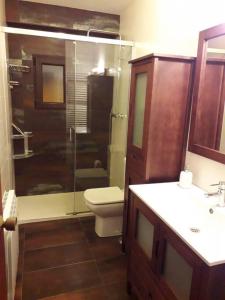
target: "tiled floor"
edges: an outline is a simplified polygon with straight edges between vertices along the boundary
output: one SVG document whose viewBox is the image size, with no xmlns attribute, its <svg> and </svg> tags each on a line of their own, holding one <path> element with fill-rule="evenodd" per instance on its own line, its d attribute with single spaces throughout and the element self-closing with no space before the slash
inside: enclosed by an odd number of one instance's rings
<svg viewBox="0 0 225 300">
<path fill-rule="evenodd" d="M 121 247 L 118 241 L 118 237 L 100 238 L 95 234 L 94 227 L 94 217 L 54 221 L 22 225 L 20 228 L 20 251 L 19 268 L 15 300 L 35 300 L 39 299 L 46 300 L 123 300 L 131 299 L 126 292 L 126 257 L 121 251 Z"/>
</svg>

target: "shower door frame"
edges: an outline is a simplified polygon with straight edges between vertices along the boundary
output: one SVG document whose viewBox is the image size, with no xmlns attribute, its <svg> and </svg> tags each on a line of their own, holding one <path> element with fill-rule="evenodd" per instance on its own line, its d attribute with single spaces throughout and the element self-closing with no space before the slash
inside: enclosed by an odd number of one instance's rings
<svg viewBox="0 0 225 300">
<path fill-rule="evenodd" d="M 4 237 L 4 232 L 3 228 L 0 228 L 0 299 L 5 300 L 7 299 L 7 289 L 6 272 L 5 256 Z M 2 194 L 1 181 L 1 177 L 0 179 L 0 213 L 1 217 L 3 215 L 2 204 Z"/>
<path fill-rule="evenodd" d="M 69 34 L 57 32 L 46 31 L 29 29 L 25 29 L 14 27 L 3 27 L 3 32 L 5 33 L 16 34 L 27 35 L 43 37 L 61 39 L 65 40 L 78 41 L 89 42 L 94 43 L 107 44 L 123 46 L 129 46 L 134 47 L 135 43 L 131 41 L 120 40 L 116 40 L 112 39 L 95 37 L 77 35 L 73 34 Z"/>
</svg>

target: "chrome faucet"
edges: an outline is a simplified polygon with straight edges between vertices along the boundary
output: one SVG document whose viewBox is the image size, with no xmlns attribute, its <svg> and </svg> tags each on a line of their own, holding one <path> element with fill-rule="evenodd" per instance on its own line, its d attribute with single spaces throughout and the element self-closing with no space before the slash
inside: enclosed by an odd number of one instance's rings
<svg viewBox="0 0 225 300">
<path fill-rule="evenodd" d="M 211 186 L 218 186 L 218 191 L 214 193 L 207 193 L 206 196 L 208 197 L 212 196 L 216 196 L 219 197 L 219 201 L 218 206 L 223 207 L 225 206 L 225 181 L 221 181 L 217 184 L 211 184 Z"/>
</svg>

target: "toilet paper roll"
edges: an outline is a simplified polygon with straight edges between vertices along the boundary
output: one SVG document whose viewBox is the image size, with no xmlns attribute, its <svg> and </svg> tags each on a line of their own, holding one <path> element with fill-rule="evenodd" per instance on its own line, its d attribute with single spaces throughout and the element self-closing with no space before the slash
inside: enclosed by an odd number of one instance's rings
<svg viewBox="0 0 225 300">
<path fill-rule="evenodd" d="M 181 171 L 179 181 L 179 186 L 183 188 L 190 188 L 192 184 L 192 178 L 193 176 L 191 171 L 187 170 L 183 171 Z"/>
</svg>

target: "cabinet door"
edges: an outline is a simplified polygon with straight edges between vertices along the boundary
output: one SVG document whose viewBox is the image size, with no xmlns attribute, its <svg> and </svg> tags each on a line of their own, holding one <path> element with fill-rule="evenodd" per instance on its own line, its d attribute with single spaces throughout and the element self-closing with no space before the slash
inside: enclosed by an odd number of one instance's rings
<svg viewBox="0 0 225 300">
<path fill-rule="evenodd" d="M 165 300 L 164 296 L 162 294 L 159 290 L 155 283 L 151 278 L 146 272 L 146 270 L 144 270 L 136 265 L 132 270 L 131 268 L 132 276 L 131 283 L 132 287 L 132 291 L 138 298 L 138 300 Z"/>
<path fill-rule="evenodd" d="M 128 163 L 140 172 L 144 172 L 145 166 L 145 160 L 147 145 L 147 141 L 150 113 L 150 92 L 153 73 L 152 68 L 153 62 L 149 62 L 139 65 L 133 65 L 132 68 L 131 86 L 130 99 L 129 124 L 128 135 Z"/>
<path fill-rule="evenodd" d="M 145 266 L 144 268 L 143 257 L 137 253 L 132 249 L 129 258 L 129 270 L 130 274 L 128 274 L 128 278 L 130 279 L 131 289 L 132 292 L 141 300 L 165 300 L 164 296 L 161 292 L 156 282 L 157 280 L 156 276 L 147 268 Z"/>
<path fill-rule="evenodd" d="M 158 271 L 160 278 L 161 288 L 166 290 L 169 299 L 184 300 L 197 300 L 199 290 L 201 275 L 200 276 L 202 262 L 173 232 L 168 229 L 164 230 L 161 229 L 161 236 L 160 251 L 158 265 Z"/>
<path fill-rule="evenodd" d="M 148 269 L 155 270 L 159 247 L 159 230 L 156 216 L 154 215 L 146 205 L 133 194 L 132 195 L 132 214 L 131 235 L 132 251 L 134 251 L 143 258 L 144 266 Z"/>
<path fill-rule="evenodd" d="M 123 222 L 123 249 L 127 254 L 129 250 L 129 225 L 129 221 L 132 219 L 131 210 L 131 202 L 130 200 L 131 196 L 131 192 L 129 189 L 129 185 L 136 184 L 143 184 L 146 182 L 145 181 L 142 176 L 135 172 L 129 169 L 128 165 L 126 169 L 125 184 L 125 196 L 124 203 Z"/>
</svg>

